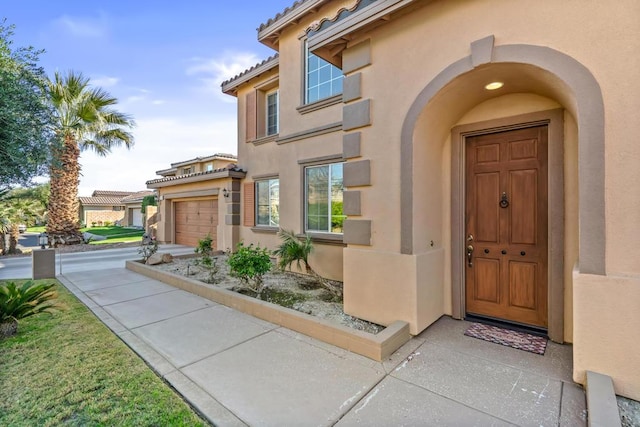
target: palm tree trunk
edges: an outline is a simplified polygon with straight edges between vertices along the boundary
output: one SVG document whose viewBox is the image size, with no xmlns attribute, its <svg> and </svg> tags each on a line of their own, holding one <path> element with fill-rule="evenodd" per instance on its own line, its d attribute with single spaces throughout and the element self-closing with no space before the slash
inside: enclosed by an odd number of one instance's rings
<svg viewBox="0 0 640 427">
<path fill-rule="evenodd" d="M 6 252 L 6 233 L 2 232 L 0 232 L 0 255 L 4 255 Z"/>
<path fill-rule="evenodd" d="M 78 242 L 79 234 L 78 200 L 77 199 L 80 170 L 79 158 L 80 150 L 76 141 L 70 136 L 66 136 L 63 145 L 54 149 L 54 160 L 50 170 L 50 180 L 51 190 L 49 199 L 47 232 L 51 236 L 54 243 L 65 243 Z"/>
<path fill-rule="evenodd" d="M 342 299 L 343 295 L 343 291 L 342 287 L 337 282 L 331 281 L 321 276 L 316 272 L 310 266 L 307 262 L 304 262 L 307 274 L 311 275 L 313 277 L 328 291 L 333 295 Z"/>
<path fill-rule="evenodd" d="M 8 254 L 16 254 L 17 252 L 17 247 L 19 236 L 19 230 L 18 225 L 17 223 L 13 223 L 10 230 L 9 237 L 9 247 Z"/>
</svg>

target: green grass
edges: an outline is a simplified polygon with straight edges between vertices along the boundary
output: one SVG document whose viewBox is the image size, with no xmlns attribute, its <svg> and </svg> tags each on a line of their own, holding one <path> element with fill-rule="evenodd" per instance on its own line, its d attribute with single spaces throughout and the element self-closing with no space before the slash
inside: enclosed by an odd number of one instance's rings
<svg viewBox="0 0 640 427">
<path fill-rule="evenodd" d="M 92 234 L 103 236 L 110 238 L 114 238 L 134 236 L 142 236 L 145 230 L 120 227 L 92 227 L 90 228 L 82 228 L 80 232 L 88 232 Z"/>
<path fill-rule="evenodd" d="M 90 244 L 93 245 L 109 244 L 116 243 L 139 242 L 142 240 L 142 236 L 133 236 L 129 237 L 109 237 L 105 240 L 97 241 L 91 241 Z"/>
<path fill-rule="evenodd" d="M 141 359 L 116 337 L 77 299 L 58 283 L 59 300 L 69 308 L 51 316 L 44 314 L 21 320 L 17 335 L 0 341 L 0 425 L 22 426 L 88 425 L 149 426 L 153 425 L 190 426 L 207 426 L 174 391 L 150 370 Z"/>
<path fill-rule="evenodd" d="M 27 231 L 30 232 L 42 233 L 46 231 L 46 226 L 35 226 L 31 227 L 29 227 L 28 226 Z"/>
<path fill-rule="evenodd" d="M 94 245 L 127 242 L 135 242 L 140 241 L 143 234 L 144 234 L 144 230 L 126 228 L 113 226 L 111 227 L 94 227 L 81 229 L 82 233 L 86 231 L 92 234 L 98 235 L 106 237 L 106 240 L 96 241 L 89 242 Z"/>
</svg>

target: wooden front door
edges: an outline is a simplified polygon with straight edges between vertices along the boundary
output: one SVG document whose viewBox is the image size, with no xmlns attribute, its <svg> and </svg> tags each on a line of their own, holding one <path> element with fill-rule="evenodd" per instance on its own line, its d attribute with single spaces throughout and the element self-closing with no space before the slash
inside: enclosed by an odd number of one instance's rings
<svg viewBox="0 0 640 427">
<path fill-rule="evenodd" d="M 547 209 L 547 125 L 466 138 L 466 240 L 465 244 L 466 282 L 466 313 L 544 328 L 548 327 L 547 261 L 548 220 Z"/>
</svg>

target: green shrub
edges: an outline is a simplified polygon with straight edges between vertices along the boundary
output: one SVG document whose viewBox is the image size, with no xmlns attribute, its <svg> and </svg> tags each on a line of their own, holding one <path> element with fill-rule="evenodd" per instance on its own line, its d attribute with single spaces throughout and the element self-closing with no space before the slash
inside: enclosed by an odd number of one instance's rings
<svg viewBox="0 0 640 427">
<path fill-rule="evenodd" d="M 209 275 L 208 279 L 205 281 L 208 283 L 215 283 L 215 276 L 218 272 L 220 268 L 216 265 L 217 259 L 211 257 L 213 250 L 213 243 L 212 238 L 209 233 L 205 238 L 199 239 L 198 244 L 194 251 L 196 253 L 200 254 L 200 259 L 196 261 L 198 265 L 208 271 Z"/>
<path fill-rule="evenodd" d="M 157 206 L 157 202 L 156 197 L 155 195 L 148 195 L 143 198 L 141 206 L 141 213 L 144 214 L 146 213 L 146 207 L 149 206 Z"/>
<path fill-rule="evenodd" d="M 114 224 L 110 221 L 104 221 L 103 225 L 106 227 L 110 227 Z"/>
<path fill-rule="evenodd" d="M 304 240 L 298 239 L 293 231 L 281 229 L 278 234 L 282 241 L 279 247 L 273 252 L 278 258 L 278 266 L 281 270 L 290 269 L 293 263 L 296 263 L 298 269 L 304 268 L 304 271 L 309 271 L 311 267 L 309 265 L 308 258 L 313 249 L 313 244 L 310 236 L 306 235 Z"/>
<path fill-rule="evenodd" d="M 14 325 L 10 333 L 15 333 L 17 330 L 17 320 L 41 313 L 51 313 L 57 309 L 64 308 L 58 302 L 54 301 L 58 295 L 54 283 L 36 283 L 31 280 L 25 282 L 20 286 L 13 282 L 9 282 L 0 284 L 0 324 L 9 323 L 13 323 Z"/>
<path fill-rule="evenodd" d="M 245 246 L 242 242 L 237 245 L 236 251 L 229 256 L 228 261 L 232 275 L 239 278 L 242 282 L 260 294 L 263 282 L 263 276 L 270 270 L 272 265 L 269 251 L 265 248 L 261 248 L 252 244 Z"/>
<path fill-rule="evenodd" d="M 153 237 L 149 237 L 146 233 L 142 236 L 140 248 L 138 249 L 138 253 L 143 257 L 143 261 L 146 263 L 149 257 L 150 257 L 158 251 L 158 241 Z"/>
<path fill-rule="evenodd" d="M 196 253 L 200 255 L 199 263 L 206 266 L 210 266 L 212 263 L 211 255 L 213 251 L 213 243 L 212 238 L 209 233 L 205 238 L 198 240 L 198 244 L 194 251 Z"/>
</svg>

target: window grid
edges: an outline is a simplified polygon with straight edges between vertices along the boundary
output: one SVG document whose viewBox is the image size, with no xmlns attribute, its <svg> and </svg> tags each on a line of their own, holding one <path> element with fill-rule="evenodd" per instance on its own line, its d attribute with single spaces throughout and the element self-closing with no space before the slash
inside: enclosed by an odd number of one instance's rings
<svg viewBox="0 0 640 427">
<path fill-rule="evenodd" d="M 313 54 L 306 47 L 306 60 L 305 103 L 310 103 L 342 93 L 343 85 L 343 74 L 341 70 L 323 59 Z"/>
</svg>

